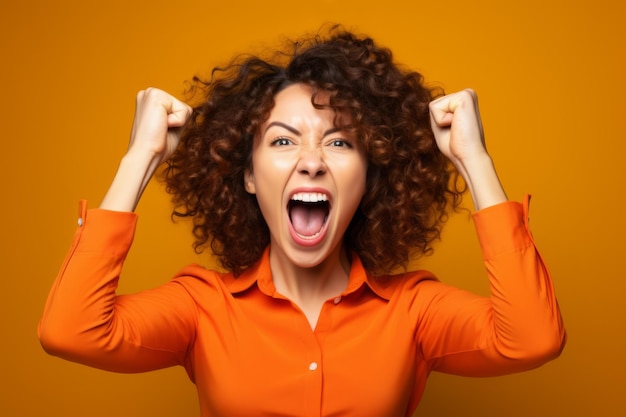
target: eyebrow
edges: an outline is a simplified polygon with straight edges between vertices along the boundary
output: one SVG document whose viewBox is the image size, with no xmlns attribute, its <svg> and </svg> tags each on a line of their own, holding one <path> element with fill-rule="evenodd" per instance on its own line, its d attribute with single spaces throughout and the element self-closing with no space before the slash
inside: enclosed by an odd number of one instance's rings
<svg viewBox="0 0 626 417">
<path fill-rule="evenodd" d="M 291 132 L 296 135 L 301 136 L 301 132 L 296 129 L 293 127 L 284 123 L 278 121 L 274 121 L 267 126 L 265 130 L 265 134 L 271 127 L 276 126 L 278 126 L 283 128 Z M 337 127 L 333 127 L 333 128 L 326 130 L 323 135 L 324 137 L 337 132 L 342 130 L 341 129 Z"/>
</svg>

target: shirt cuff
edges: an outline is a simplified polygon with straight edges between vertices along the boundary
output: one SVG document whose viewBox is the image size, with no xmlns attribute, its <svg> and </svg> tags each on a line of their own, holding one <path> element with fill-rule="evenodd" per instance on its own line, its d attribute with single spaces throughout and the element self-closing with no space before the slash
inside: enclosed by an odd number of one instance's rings
<svg viewBox="0 0 626 417">
<path fill-rule="evenodd" d="M 78 228 L 75 237 L 76 251 L 82 253 L 97 252 L 101 254 L 118 255 L 125 256 L 132 244 L 135 232 L 138 215 L 136 213 L 130 212 L 119 212 L 101 209 L 88 209 L 87 201 L 81 199 L 79 206 Z"/>
<path fill-rule="evenodd" d="M 513 202 L 509 201 L 485 208 L 473 214 L 473 218 L 482 252 L 485 260 L 492 259 L 500 254 L 518 251 L 529 246 L 534 245 L 530 231 L 528 220 L 530 195 L 525 195 L 522 202 Z"/>
</svg>

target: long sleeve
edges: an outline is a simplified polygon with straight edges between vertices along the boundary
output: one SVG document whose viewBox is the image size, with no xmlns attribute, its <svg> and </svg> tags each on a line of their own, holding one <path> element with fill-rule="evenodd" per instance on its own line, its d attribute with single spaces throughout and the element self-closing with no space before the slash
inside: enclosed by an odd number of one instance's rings
<svg viewBox="0 0 626 417">
<path fill-rule="evenodd" d="M 416 305 L 426 305 L 421 311 L 422 318 L 418 334 L 418 343 L 432 370 L 469 376 L 490 376 L 522 371 L 536 367 L 559 355 L 566 341 L 566 335 L 550 275 L 536 247 L 529 229 L 528 218 L 529 195 L 523 203 L 507 202 L 490 207 L 474 214 L 474 220 L 490 285 L 490 298 L 481 297 L 437 283 L 425 283 L 420 291 Z"/>
<path fill-rule="evenodd" d="M 195 321 L 197 316 L 194 304 L 184 288 L 176 282 L 170 282 L 154 290 L 150 290 L 131 295 L 117 296 L 116 289 L 123 264 L 132 243 L 137 218 L 136 214 L 115 212 L 97 209 L 87 211 L 85 202 L 81 202 L 79 225 L 69 251 L 50 292 L 38 330 L 39 337 L 43 347 L 49 353 L 69 360 L 112 371 L 125 372 L 140 372 L 180 364 L 185 360 L 185 354 L 194 337 Z"/>
</svg>

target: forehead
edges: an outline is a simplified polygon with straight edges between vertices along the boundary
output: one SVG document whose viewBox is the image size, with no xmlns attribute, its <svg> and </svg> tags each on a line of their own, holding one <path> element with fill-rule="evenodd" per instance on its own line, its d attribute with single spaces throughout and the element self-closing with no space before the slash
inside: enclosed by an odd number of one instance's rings
<svg viewBox="0 0 626 417">
<path fill-rule="evenodd" d="M 315 103 L 321 105 L 327 105 L 329 102 L 329 96 L 328 92 L 316 90 L 309 85 L 302 83 L 295 83 L 297 84 L 292 84 L 279 91 L 274 97 L 274 106 L 272 111 L 278 107 L 291 107 L 296 103 L 301 102 L 304 104 L 308 104 L 312 106 L 312 100 L 314 99 Z"/>
<path fill-rule="evenodd" d="M 288 86 L 277 93 L 274 97 L 274 104 L 270 110 L 267 118 L 261 127 L 262 129 L 274 121 L 280 121 L 288 123 L 319 123 L 330 124 L 334 126 L 338 123 L 345 125 L 347 120 L 344 116 L 337 118 L 337 112 L 328 106 L 329 102 L 329 93 L 325 91 L 319 91 L 308 85 L 301 83 L 296 83 Z"/>
</svg>

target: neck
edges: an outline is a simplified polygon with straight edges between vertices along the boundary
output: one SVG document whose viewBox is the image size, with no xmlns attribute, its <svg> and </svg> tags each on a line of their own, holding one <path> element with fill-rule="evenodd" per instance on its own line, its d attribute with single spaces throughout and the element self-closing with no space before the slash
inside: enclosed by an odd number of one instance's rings
<svg viewBox="0 0 626 417">
<path fill-rule="evenodd" d="M 342 293 L 347 287 L 351 263 L 343 245 L 339 245 L 323 262 L 313 267 L 301 267 L 293 263 L 281 253 L 270 252 L 270 264 L 274 283 L 276 291 L 302 307 L 308 305 L 321 305 L 325 301 Z"/>
</svg>

